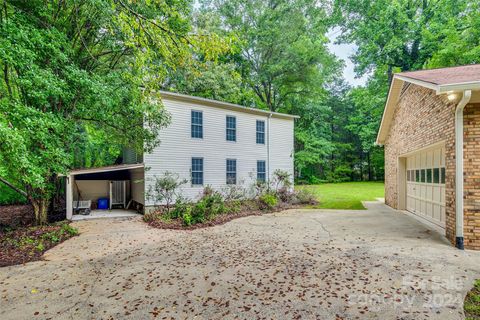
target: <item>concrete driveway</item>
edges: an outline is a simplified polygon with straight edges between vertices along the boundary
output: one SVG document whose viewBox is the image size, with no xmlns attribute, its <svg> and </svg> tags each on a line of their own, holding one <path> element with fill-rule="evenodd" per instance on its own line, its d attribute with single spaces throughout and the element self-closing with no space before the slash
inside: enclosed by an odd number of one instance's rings
<svg viewBox="0 0 480 320">
<path fill-rule="evenodd" d="M 74 222 L 82 234 L 47 252 L 44 260 L 0 269 L 0 319 L 172 319 L 425 319 L 463 319 L 463 299 L 474 278 L 480 277 L 480 253 L 456 250 L 440 235 L 408 215 L 394 211 L 379 203 L 371 203 L 366 211 L 291 210 L 275 214 L 238 219 L 224 225 L 195 231 L 176 231 L 152 229 L 135 218 L 127 220 L 96 220 Z"/>
</svg>

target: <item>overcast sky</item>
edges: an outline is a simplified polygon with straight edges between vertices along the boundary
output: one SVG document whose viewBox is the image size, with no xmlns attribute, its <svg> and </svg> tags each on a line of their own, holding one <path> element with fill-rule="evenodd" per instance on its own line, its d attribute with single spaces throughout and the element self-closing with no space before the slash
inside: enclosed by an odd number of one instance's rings
<svg viewBox="0 0 480 320">
<path fill-rule="evenodd" d="M 334 29 L 327 35 L 330 40 L 329 47 L 330 51 L 345 62 L 345 67 L 343 73 L 345 80 L 353 86 L 357 86 L 365 84 L 368 76 L 364 76 L 360 78 L 355 78 L 354 65 L 349 58 L 356 50 L 356 46 L 351 44 L 334 44 L 336 39 L 339 34 L 340 30 Z"/>
</svg>

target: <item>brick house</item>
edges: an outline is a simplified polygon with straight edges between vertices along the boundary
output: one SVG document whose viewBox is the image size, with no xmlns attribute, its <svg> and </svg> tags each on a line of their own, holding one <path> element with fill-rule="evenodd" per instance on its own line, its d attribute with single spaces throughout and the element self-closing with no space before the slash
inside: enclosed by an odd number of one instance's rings
<svg viewBox="0 0 480 320">
<path fill-rule="evenodd" d="M 393 77 L 376 143 L 385 146 L 385 198 L 386 204 L 396 209 L 409 211 L 443 228 L 448 239 L 459 248 L 480 250 L 480 64 L 457 67 L 398 73 Z"/>
</svg>

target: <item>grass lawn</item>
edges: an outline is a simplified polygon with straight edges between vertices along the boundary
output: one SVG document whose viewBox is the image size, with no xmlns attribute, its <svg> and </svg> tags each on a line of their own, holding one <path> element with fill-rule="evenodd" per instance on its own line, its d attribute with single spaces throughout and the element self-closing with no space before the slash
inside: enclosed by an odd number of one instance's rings
<svg viewBox="0 0 480 320">
<path fill-rule="evenodd" d="M 365 209 L 361 202 L 362 201 L 376 200 L 376 198 L 384 198 L 384 182 L 346 182 L 344 183 L 329 183 L 317 185 L 302 186 L 298 186 L 297 189 L 305 188 L 313 193 L 317 198 L 319 204 L 311 207 L 322 209 Z"/>
<path fill-rule="evenodd" d="M 464 309 L 466 317 L 466 320 L 469 320 L 480 319 L 480 280 L 476 280 L 473 288 L 467 295 L 464 302 Z"/>
</svg>

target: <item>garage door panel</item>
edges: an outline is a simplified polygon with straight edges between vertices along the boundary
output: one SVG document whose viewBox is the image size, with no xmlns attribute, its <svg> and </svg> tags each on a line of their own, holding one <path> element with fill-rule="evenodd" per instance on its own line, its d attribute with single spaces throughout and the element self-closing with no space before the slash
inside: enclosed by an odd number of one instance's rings
<svg viewBox="0 0 480 320">
<path fill-rule="evenodd" d="M 443 146 L 432 149 L 415 153 L 407 158 L 407 184 L 406 188 L 407 194 L 407 210 L 424 217 L 431 221 L 436 223 L 444 227 L 445 219 L 445 179 L 442 175 L 445 170 L 444 165 L 445 161 L 444 157 L 445 153 Z"/>
</svg>

